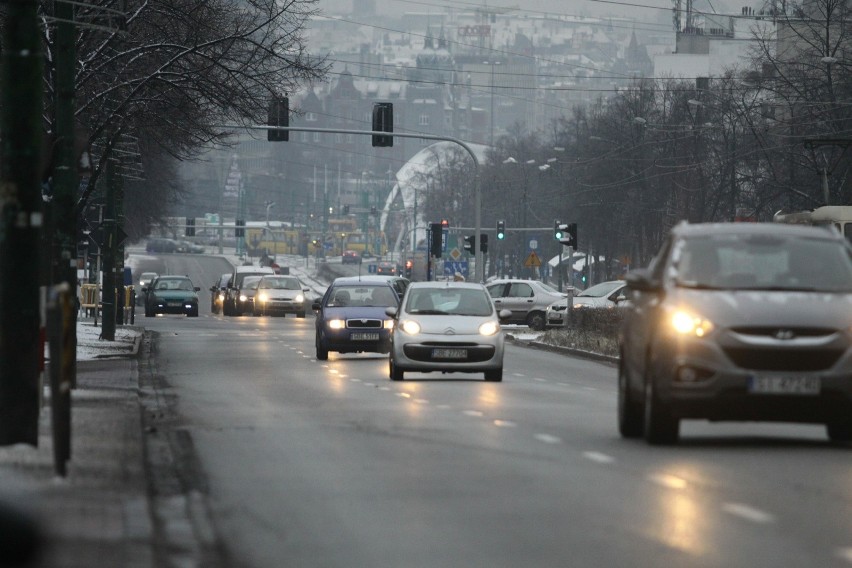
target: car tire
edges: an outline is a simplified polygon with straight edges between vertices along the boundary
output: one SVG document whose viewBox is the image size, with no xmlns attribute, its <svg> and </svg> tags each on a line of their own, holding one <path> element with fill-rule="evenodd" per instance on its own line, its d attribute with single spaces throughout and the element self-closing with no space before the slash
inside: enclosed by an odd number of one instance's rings
<svg viewBox="0 0 852 568">
<path fill-rule="evenodd" d="M 537 331 L 541 331 L 545 330 L 546 326 L 546 322 L 545 315 L 541 312 L 531 312 L 527 317 L 526 322 L 530 329 Z"/>
<path fill-rule="evenodd" d="M 832 443 L 845 444 L 852 442 L 852 423 L 847 422 L 845 423 L 830 423 L 826 425 L 827 434 L 829 439 Z"/>
<path fill-rule="evenodd" d="M 187 314 L 188 317 L 197 317 L 199 316 L 199 312 L 197 307 L 195 308 L 190 310 Z"/>
<path fill-rule="evenodd" d="M 306 312 L 298 312 L 297 314 L 297 318 L 305 318 L 306 316 Z"/>
<path fill-rule="evenodd" d="M 232 316 L 232 312 L 229 303 L 230 302 L 226 299 L 223 303 L 222 312 L 224 316 Z"/>
<path fill-rule="evenodd" d="M 667 405 L 660 400 L 653 379 L 647 378 L 645 385 L 644 428 L 644 435 L 647 443 L 653 445 L 670 445 L 677 442 L 679 435 L 680 420 L 672 416 Z"/>
<path fill-rule="evenodd" d="M 489 382 L 502 382 L 503 371 L 502 367 L 498 369 L 490 370 L 486 370 L 484 373 L 485 380 Z"/>
<path fill-rule="evenodd" d="M 392 358 L 389 358 L 389 376 L 392 381 L 400 381 L 404 380 L 404 371 L 398 368 L 394 363 Z"/>
<path fill-rule="evenodd" d="M 627 377 L 623 362 L 620 361 L 618 371 L 618 424 L 620 435 L 625 438 L 641 438 L 644 432 L 644 419 L 641 405 L 632 399 L 630 391 Z"/>
<path fill-rule="evenodd" d="M 329 352 L 327 348 L 324 347 L 322 340 L 318 334 L 315 341 L 316 349 L 316 356 L 317 360 L 324 361 L 328 359 Z"/>
<path fill-rule="evenodd" d="M 146 306 L 145 311 L 145 317 L 153 317 L 154 315 L 152 310 L 149 310 Z"/>
</svg>

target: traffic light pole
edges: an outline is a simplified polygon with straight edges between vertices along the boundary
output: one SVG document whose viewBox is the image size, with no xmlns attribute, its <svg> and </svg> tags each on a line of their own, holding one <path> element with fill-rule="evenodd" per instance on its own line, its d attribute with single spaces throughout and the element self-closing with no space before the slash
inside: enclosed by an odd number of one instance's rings
<svg viewBox="0 0 852 568">
<path fill-rule="evenodd" d="M 481 233 L 481 184 L 480 163 L 470 145 L 454 137 L 423 134 L 403 133 L 372 130 L 362 130 L 323 128 L 279 126 L 271 125 L 252 125 L 248 126 L 231 124 L 215 126 L 222 128 L 274 131 L 295 132 L 308 132 L 380 136 L 387 136 L 405 138 L 411 138 L 451 142 L 461 146 L 470 156 L 474 163 L 475 169 L 475 177 L 474 181 L 475 189 L 475 210 L 474 218 L 476 235 Z M 482 282 L 484 278 L 483 254 L 478 248 L 475 252 L 475 282 Z"/>
</svg>

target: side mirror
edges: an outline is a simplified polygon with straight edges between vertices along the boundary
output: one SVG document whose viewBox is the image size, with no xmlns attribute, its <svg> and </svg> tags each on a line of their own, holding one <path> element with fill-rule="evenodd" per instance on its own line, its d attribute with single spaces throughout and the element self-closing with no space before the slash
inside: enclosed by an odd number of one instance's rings
<svg viewBox="0 0 852 568">
<path fill-rule="evenodd" d="M 194 286 L 194 291 L 198 292 L 198 290 L 199 292 L 201 288 L 197 286 L 195 288 Z"/>
<path fill-rule="evenodd" d="M 638 269 L 626 274 L 625 281 L 629 288 L 640 291 L 654 292 L 660 290 L 660 284 L 654 280 L 653 280 L 649 271 L 645 269 Z"/>
<path fill-rule="evenodd" d="M 142 293 L 143 292 L 147 292 L 148 291 L 148 287 L 145 287 L 141 288 Z"/>
<path fill-rule="evenodd" d="M 498 311 L 498 317 L 500 321 L 504 321 L 510 319 L 512 315 L 512 314 L 511 310 L 506 309 L 502 309 Z"/>
<path fill-rule="evenodd" d="M 211 286 L 209 289 L 209 291 L 214 292 L 218 289 L 217 288 L 216 286 Z"/>
<path fill-rule="evenodd" d="M 398 313 L 398 308 L 396 307 L 390 306 L 392 307 L 387 307 L 385 310 L 385 314 L 391 318 L 395 318 Z"/>
<path fill-rule="evenodd" d="M 314 301 L 312 305 L 312 310 L 317 311 L 319 311 L 321 308 L 321 303 L 318 299 L 317 301 Z"/>
<path fill-rule="evenodd" d="M 302 291 L 305 292 L 309 292 L 312 290 L 308 287 L 303 287 Z"/>
</svg>

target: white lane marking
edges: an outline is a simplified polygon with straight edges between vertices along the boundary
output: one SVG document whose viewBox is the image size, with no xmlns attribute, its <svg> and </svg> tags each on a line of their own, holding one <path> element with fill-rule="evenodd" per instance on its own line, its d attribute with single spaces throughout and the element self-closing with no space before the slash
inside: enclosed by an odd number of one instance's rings
<svg viewBox="0 0 852 568">
<path fill-rule="evenodd" d="M 597 391 L 598 389 L 594 387 L 590 387 L 586 386 L 585 388 L 584 386 L 584 390 L 593 391 Z"/>
<path fill-rule="evenodd" d="M 504 420 L 496 419 L 498 420 L 494 420 L 494 422 L 495 426 L 502 427 L 506 427 L 510 428 L 516 426 L 516 423 L 512 422 L 513 421 Z"/>
<path fill-rule="evenodd" d="M 378 388 L 380 389 L 378 390 L 386 391 L 390 391 L 391 389 L 389 387 L 383 386 Z"/>
<path fill-rule="evenodd" d="M 451 407 L 450 405 L 442 404 L 441 405 L 437 405 L 436 408 L 445 410 L 447 409 L 451 409 Z"/>
<path fill-rule="evenodd" d="M 549 382 L 545 379 L 541 378 L 534 378 L 533 380 L 537 382 Z"/>
<path fill-rule="evenodd" d="M 674 475 L 662 473 L 648 475 L 647 479 L 656 484 L 672 489 L 684 489 L 687 485 L 686 480 Z"/>
<path fill-rule="evenodd" d="M 837 549 L 837 556 L 841 559 L 852 564 L 852 547 L 847 547 L 845 548 L 841 548 Z"/>
<path fill-rule="evenodd" d="M 771 514 L 741 503 L 725 503 L 722 508 L 725 512 L 756 523 L 769 523 L 774 521 L 774 517 Z"/>
<path fill-rule="evenodd" d="M 564 386 L 570 386 L 569 383 L 563 382 L 558 382 L 559 385 Z"/>
<path fill-rule="evenodd" d="M 351 383 L 352 382 L 357 382 L 355 383 L 361 382 L 361 380 L 357 378 L 350 378 Z"/>
<path fill-rule="evenodd" d="M 216 333 L 202 333 L 197 335 L 199 336 L 197 337 L 217 337 L 220 335 Z"/>
<path fill-rule="evenodd" d="M 406 398 L 411 398 L 411 396 L 409 393 L 401 392 L 400 393 L 396 393 L 396 396 Z"/>
<path fill-rule="evenodd" d="M 339 374 L 339 371 L 335 369 L 330 369 L 329 372 L 331 374 Z"/>
<path fill-rule="evenodd" d="M 614 462 L 616 460 L 614 458 L 608 455 L 598 452 L 591 451 L 587 451 L 582 454 L 585 458 L 595 462 L 605 464 Z"/>
<path fill-rule="evenodd" d="M 542 442 L 550 444 L 558 444 L 563 441 L 558 437 L 547 434 L 535 434 L 534 438 Z"/>
<path fill-rule="evenodd" d="M 414 402 L 420 404 L 428 404 L 429 402 L 429 400 L 425 399 L 415 399 Z"/>
<path fill-rule="evenodd" d="M 365 381 L 364 386 L 373 387 L 375 386 L 375 384 L 370 382 L 366 382 Z M 355 380 L 354 378 L 353 380 Z"/>
<path fill-rule="evenodd" d="M 481 411 L 471 410 L 464 410 L 462 413 L 465 415 L 473 417 L 480 417 L 484 415 Z"/>
<path fill-rule="evenodd" d="M 525 375 L 520 373 L 513 373 L 512 375 L 516 377 L 525 377 Z"/>
</svg>

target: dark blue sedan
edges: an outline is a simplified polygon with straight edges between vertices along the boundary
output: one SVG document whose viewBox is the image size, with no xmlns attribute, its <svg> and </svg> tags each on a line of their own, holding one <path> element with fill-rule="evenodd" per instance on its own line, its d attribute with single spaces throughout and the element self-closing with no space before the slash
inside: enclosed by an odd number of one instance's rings
<svg viewBox="0 0 852 568">
<path fill-rule="evenodd" d="M 390 282 L 385 280 L 358 280 L 354 278 L 341 278 L 333 282 L 321 300 L 315 301 L 312 307 L 316 314 L 316 356 L 318 360 L 327 360 L 329 352 L 350 353 L 367 352 L 388 353 L 390 348 L 389 342 L 393 321 L 385 312 L 386 307 L 398 307 L 399 299 Z"/>
</svg>

